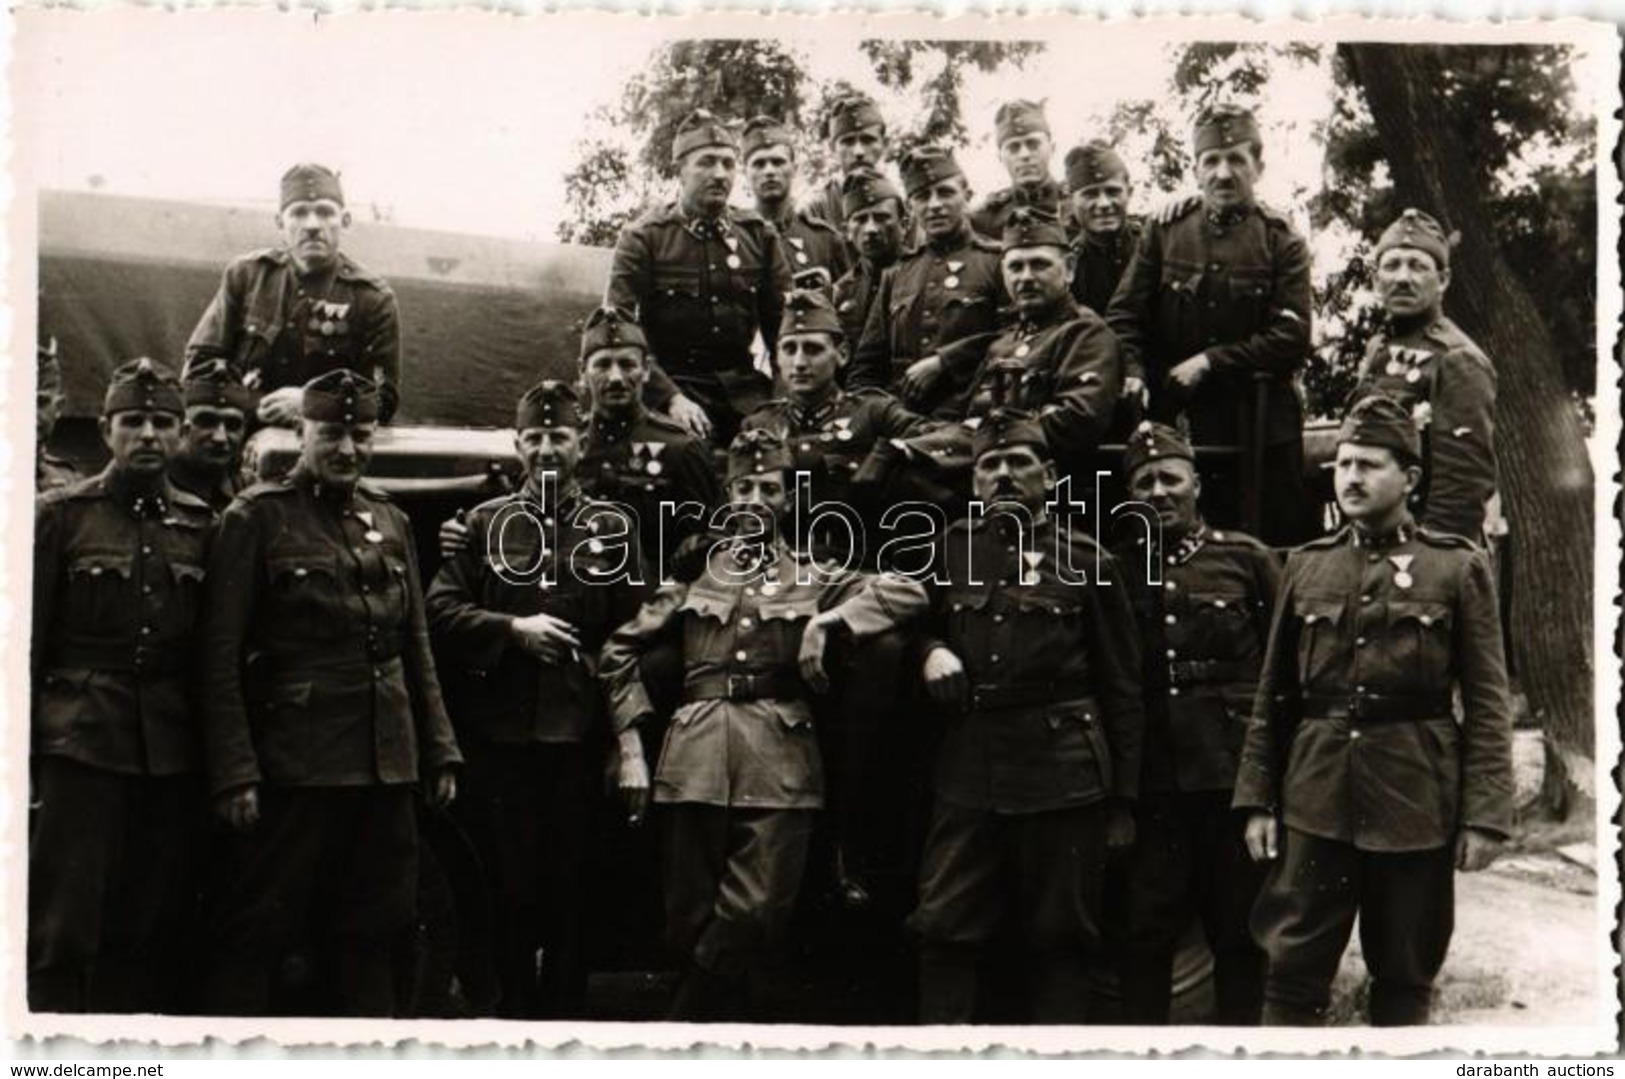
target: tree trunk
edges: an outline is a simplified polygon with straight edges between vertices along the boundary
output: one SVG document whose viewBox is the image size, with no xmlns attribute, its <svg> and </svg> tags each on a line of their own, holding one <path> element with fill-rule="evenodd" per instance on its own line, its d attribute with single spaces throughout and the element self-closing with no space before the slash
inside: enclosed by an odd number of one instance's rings
<svg viewBox="0 0 1625 1079">
<path fill-rule="evenodd" d="M 1595 740 L 1593 685 L 1593 478 L 1579 417 L 1567 395 L 1558 356 L 1540 310 L 1499 250 L 1489 213 L 1459 137 L 1440 106 L 1440 58 L 1434 47 L 1347 43 L 1339 46 L 1370 107 L 1401 204 L 1433 212 L 1462 235 L 1454 254 L 1446 310 L 1495 362 L 1498 380 L 1496 439 L 1502 496 L 1513 539 L 1512 597 L 1514 662 L 1533 713 L 1556 752 L 1547 759 L 1566 773 L 1547 793 L 1547 807 L 1560 814 L 1577 793 L 1590 798 Z"/>
</svg>

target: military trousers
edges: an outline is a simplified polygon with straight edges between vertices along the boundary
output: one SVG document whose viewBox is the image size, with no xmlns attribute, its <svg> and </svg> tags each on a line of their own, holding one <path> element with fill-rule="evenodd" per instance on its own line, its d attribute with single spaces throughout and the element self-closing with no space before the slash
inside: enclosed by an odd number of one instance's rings
<svg viewBox="0 0 1625 1079">
<path fill-rule="evenodd" d="M 503 1018 L 563 1018 L 579 1016 L 584 1003 L 586 980 L 582 933 L 587 849 L 599 785 L 599 755 L 580 743 L 536 744 L 500 744 L 462 737 L 465 762 L 460 781 L 457 813 L 484 861 L 494 918 L 491 946 L 501 991 L 498 1013 Z"/>
<path fill-rule="evenodd" d="M 1199 918 L 1213 957 L 1217 1023 L 1248 1026 L 1260 1021 L 1265 955 L 1250 935 L 1249 918 L 1264 873 L 1245 850 L 1240 820 L 1230 810 L 1231 791 L 1142 793 L 1136 807 L 1136 840 L 1122 861 L 1113 866 L 1109 900 L 1123 932 L 1116 963 L 1124 1023 L 1136 1025 L 1168 1024 L 1171 1006 L 1173 961 L 1177 944 L 1193 918 Z"/>
<path fill-rule="evenodd" d="M 314 1005 L 326 1013 L 354 1016 L 392 1016 L 398 1009 L 396 954 L 415 917 L 418 880 L 418 836 L 412 787 L 403 784 L 347 787 L 260 787 L 260 821 L 250 832 L 230 836 L 222 846 L 208 927 L 214 949 L 204 1005 L 215 1015 L 269 1015 L 280 965 L 296 948 L 312 946 L 321 974 L 316 982 L 330 990 L 329 998 Z"/>
<path fill-rule="evenodd" d="M 183 994 L 196 957 L 191 948 L 197 911 L 201 841 L 206 812 L 201 783 L 197 776 L 155 777 L 114 773 L 64 757 L 42 756 L 33 760 L 34 804 L 30 835 L 27 958 L 29 1008 L 41 1012 L 171 1012 L 184 1009 Z"/>
<path fill-rule="evenodd" d="M 920 993 L 922 1022 L 937 1024 L 969 1023 L 976 1012 L 977 965 L 982 951 L 1008 917 L 1015 919 L 1015 936 L 1024 948 L 1033 1022 L 1083 1022 L 1087 1012 L 1086 970 L 1090 957 L 1099 949 L 1105 857 L 1105 806 L 1101 803 L 1022 814 L 1005 814 L 961 806 L 939 799 L 924 848 L 918 904 L 908 922 L 921 947 Z"/>
<path fill-rule="evenodd" d="M 1454 925 L 1454 851 L 1450 845 L 1431 850 L 1398 853 L 1363 851 L 1350 844 L 1283 827 L 1279 856 L 1270 866 L 1251 918 L 1253 933 L 1268 955 L 1263 1022 L 1268 1025 L 1314 1025 L 1324 1022 L 1333 980 L 1358 916 L 1363 955 L 1371 976 L 1369 1021 L 1377 1026 L 1418 1025 L 1428 1022 L 1433 982 L 1445 958 Z"/>
</svg>

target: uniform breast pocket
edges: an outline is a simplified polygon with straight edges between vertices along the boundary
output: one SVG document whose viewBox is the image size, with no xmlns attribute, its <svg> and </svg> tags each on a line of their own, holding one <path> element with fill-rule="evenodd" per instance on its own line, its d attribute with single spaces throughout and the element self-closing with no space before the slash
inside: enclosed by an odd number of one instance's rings
<svg viewBox="0 0 1625 1079">
<path fill-rule="evenodd" d="M 127 624 L 135 613 L 137 600 L 133 579 L 135 558 L 129 553 L 101 552 L 85 552 L 73 557 L 68 564 L 68 593 L 65 599 L 73 623 L 83 627 L 110 630 L 119 625 Z"/>
<path fill-rule="evenodd" d="M 206 572 L 202 565 L 171 560 L 169 566 L 178 623 L 190 627 L 201 608 L 202 593 Z"/>
<path fill-rule="evenodd" d="M 975 294 L 951 297 L 943 305 L 944 340 L 951 340 L 991 331 L 997 328 L 997 310 L 993 297 L 989 294 Z"/>
<path fill-rule="evenodd" d="M 346 628 L 334 615 L 340 610 L 341 602 L 338 595 L 341 579 L 337 558 L 332 552 L 310 551 L 272 555 L 268 560 L 268 574 L 273 601 L 281 613 L 298 628 L 288 635 L 313 639 L 328 639 L 342 634 Z"/>
<path fill-rule="evenodd" d="M 1306 684 L 1312 683 L 1328 672 L 1334 659 L 1338 628 L 1344 616 L 1344 602 L 1340 599 L 1322 599 L 1303 597 L 1294 601 L 1294 612 L 1298 625 L 1298 662 L 1301 680 Z"/>
<path fill-rule="evenodd" d="M 282 325 L 279 320 L 265 318 L 250 314 L 240 326 L 237 340 L 236 357 L 239 366 L 245 369 L 256 367 L 270 354 L 271 349 L 282 330 Z"/>
<path fill-rule="evenodd" d="M 1386 623 L 1389 649 L 1396 662 L 1397 673 L 1405 680 L 1408 688 L 1417 691 L 1437 690 L 1448 685 L 1451 669 L 1452 610 L 1444 602 L 1417 600 L 1389 602 Z"/>
<path fill-rule="evenodd" d="M 1081 705 L 1070 705 L 1049 710 L 1041 715 L 1040 721 L 1048 727 L 1052 759 L 1061 766 L 1060 773 L 1068 777 L 1067 786 L 1077 788 L 1110 790 L 1112 768 L 1109 750 L 1097 715 L 1092 707 Z M 1076 793 L 1075 789 L 1057 793 Z"/>
<path fill-rule="evenodd" d="M 1266 318 L 1272 291 L 1272 274 L 1265 268 L 1237 268 L 1229 275 L 1228 292 L 1233 310 L 1242 312 L 1256 323 Z"/>
<path fill-rule="evenodd" d="M 660 263 L 653 281 L 652 299 L 656 301 L 687 302 L 697 302 L 701 296 L 700 279 L 698 272 L 678 263 Z"/>
<path fill-rule="evenodd" d="M 1201 641 L 1194 642 L 1204 655 L 1216 658 L 1249 657 L 1258 651 L 1257 633 L 1253 620 L 1253 611 L 1247 596 L 1241 593 L 1213 592 L 1193 594 L 1191 598 L 1194 619 Z"/>
</svg>

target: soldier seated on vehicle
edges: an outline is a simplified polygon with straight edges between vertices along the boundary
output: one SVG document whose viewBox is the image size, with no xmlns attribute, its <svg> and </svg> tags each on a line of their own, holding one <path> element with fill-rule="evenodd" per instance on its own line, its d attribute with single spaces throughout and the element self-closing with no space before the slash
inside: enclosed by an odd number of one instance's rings
<svg viewBox="0 0 1625 1079">
<path fill-rule="evenodd" d="M 396 296 L 386 283 L 340 250 L 343 233 L 351 223 L 338 173 L 320 164 L 298 164 L 282 176 L 277 226 L 284 244 L 235 258 L 227 267 L 219 288 L 185 347 L 187 366 L 204 357 L 226 356 L 248 385 L 260 394 L 257 411 L 260 422 L 290 427 L 299 419 L 303 385 L 332 370 L 347 369 L 377 383 L 380 398 L 379 421 L 387 424 L 398 408 L 400 396 L 400 332 Z"/>
<path fill-rule="evenodd" d="M 823 766 L 813 725 L 812 696 L 827 690 L 826 643 L 838 628 L 861 640 L 883 633 L 923 610 L 926 596 L 920 586 L 900 578 L 859 576 L 794 555 L 784 537 L 790 501 L 790 453 L 772 433 L 744 431 L 729 448 L 730 537 L 713 545 L 695 581 L 665 585 L 633 620 L 616 631 L 603 651 L 601 664 L 620 745 L 620 782 L 632 821 L 642 820 L 651 796 L 649 775 L 638 728 L 657 718 L 638 659 L 665 638 L 680 641 L 685 699 L 672 720 L 659 758 L 652 795 L 663 828 L 667 937 L 687 966 L 670 1018 L 693 1021 L 733 1019 L 762 1011 L 760 971 L 782 933 L 800 890 L 815 813 L 824 802 Z"/>
</svg>

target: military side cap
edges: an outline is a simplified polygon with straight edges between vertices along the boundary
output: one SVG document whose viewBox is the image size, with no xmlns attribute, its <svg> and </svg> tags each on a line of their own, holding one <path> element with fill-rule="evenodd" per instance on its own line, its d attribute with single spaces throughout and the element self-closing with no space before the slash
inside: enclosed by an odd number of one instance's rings
<svg viewBox="0 0 1625 1079">
<path fill-rule="evenodd" d="M 37 344 L 37 391 L 54 394 L 61 392 L 61 374 L 57 342 L 54 336 L 45 338 Z"/>
<path fill-rule="evenodd" d="M 793 291 L 786 295 L 779 333 L 780 340 L 789 335 L 811 333 L 829 333 L 843 338 L 844 332 L 840 320 L 832 304 L 822 291 L 802 289 Z"/>
<path fill-rule="evenodd" d="M 305 419 L 321 422 L 352 423 L 375 422 L 379 417 L 380 395 L 376 383 L 358 373 L 342 368 L 325 373 L 307 382 L 303 388 L 302 401 L 302 414 Z"/>
<path fill-rule="evenodd" d="M 1172 459 L 1183 459 L 1194 463 L 1195 455 L 1189 442 L 1175 429 L 1166 425 L 1144 420 L 1131 434 L 1125 446 L 1123 465 L 1125 477 L 1130 477 L 1148 462 Z"/>
<path fill-rule="evenodd" d="M 1260 142 L 1259 129 L 1255 118 L 1249 111 L 1233 105 L 1216 105 L 1204 111 L 1198 118 L 1194 126 L 1193 139 L 1194 152 L 1199 155 L 1208 150 L 1226 147 L 1246 142 Z"/>
<path fill-rule="evenodd" d="M 186 406 L 204 405 L 219 408 L 235 408 L 247 413 L 254 412 L 254 396 L 228 359 L 221 356 L 199 358 L 186 366 L 181 377 Z"/>
<path fill-rule="evenodd" d="M 875 103 L 867 97 L 859 94 L 854 94 L 837 99 L 830 107 L 826 123 L 827 138 L 833 140 L 871 126 L 879 126 L 884 129 L 884 122 Z"/>
<path fill-rule="evenodd" d="M 972 456 L 974 460 L 993 450 L 1016 445 L 1033 446 L 1041 455 L 1048 456 L 1048 444 L 1038 418 L 1030 413 L 1009 409 L 998 409 L 983 418 L 972 433 Z"/>
<path fill-rule="evenodd" d="M 782 145 L 794 153 L 794 146 L 789 129 L 779 120 L 766 116 L 758 116 L 748 120 L 741 134 L 740 151 L 743 160 L 748 160 L 752 154 L 770 146 Z"/>
<path fill-rule="evenodd" d="M 964 175 L 950 149 L 938 146 L 923 146 L 912 151 L 901 161 L 901 173 L 905 190 L 910 196 L 944 179 Z"/>
<path fill-rule="evenodd" d="M 1008 214 L 1002 236 L 1002 250 L 1007 251 L 1017 248 L 1040 246 L 1054 246 L 1064 249 L 1068 247 L 1068 238 L 1064 228 L 1056 217 L 1032 206 L 1023 205 L 1016 208 Z"/>
<path fill-rule="evenodd" d="M 730 483 L 743 477 L 775 471 L 788 471 L 793 468 L 793 458 L 787 445 L 778 435 L 769 430 L 759 428 L 742 431 L 729 446 L 726 481 Z"/>
<path fill-rule="evenodd" d="M 1432 255 L 1439 269 L 1448 268 L 1450 250 L 1459 237 L 1456 233 L 1447 234 L 1438 221 L 1429 214 L 1409 207 L 1382 233 L 1374 253 L 1378 259 L 1389 249 L 1402 247 L 1419 249 Z"/>
<path fill-rule="evenodd" d="M 544 379 L 532 386 L 521 397 L 516 408 L 515 429 L 521 431 L 533 428 L 580 427 L 584 422 L 581 412 L 579 396 L 573 386 L 560 380 Z"/>
<path fill-rule="evenodd" d="M 998 109 L 995 116 L 996 142 L 1002 146 L 1006 141 L 1036 132 L 1049 134 L 1050 130 L 1044 112 L 1043 103 L 1017 99 L 1003 104 Z"/>
<path fill-rule="evenodd" d="M 1409 412 L 1399 402 L 1385 395 L 1376 394 L 1365 397 L 1355 404 L 1342 423 L 1337 436 L 1337 444 L 1352 443 L 1364 446 L 1386 447 L 1410 462 L 1418 462 L 1421 456 L 1420 434 Z"/>
<path fill-rule="evenodd" d="M 114 371 L 104 398 L 103 415 L 110 415 L 119 411 L 138 410 L 171 412 L 178 415 L 184 412 L 183 398 L 179 381 L 171 369 L 148 358 L 143 357 L 126 362 Z"/>
<path fill-rule="evenodd" d="M 674 163 L 680 162 L 691 151 L 705 147 L 721 147 L 738 150 L 738 139 L 730 126 L 706 109 L 696 109 L 682 120 L 674 137 L 672 149 L 672 159 Z"/>
<path fill-rule="evenodd" d="M 606 305 L 595 310 L 588 318 L 583 328 L 579 356 L 582 361 L 589 359 L 594 353 L 605 349 L 632 346 L 642 349 L 646 354 L 649 350 L 647 339 L 638 323 L 612 306 Z"/>
<path fill-rule="evenodd" d="M 282 176 L 279 208 L 284 208 L 295 202 L 328 199 L 343 205 L 344 199 L 338 174 L 326 166 L 312 163 L 301 163 L 293 166 Z"/>
<path fill-rule="evenodd" d="M 1129 177 L 1126 164 L 1114 148 L 1103 140 L 1093 139 L 1068 151 L 1064 160 L 1067 184 L 1073 192 L 1089 186 L 1102 183 L 1115 177 Z"/>
<path fill-rule="evenodd" d="M 902 200 L 902 194 L 892 182 L 881 173 L 871 168 L 856 168 L 845 176 L 842 186 L 842 211 L 848 217 L 888 198 Z"/>
</svg>

